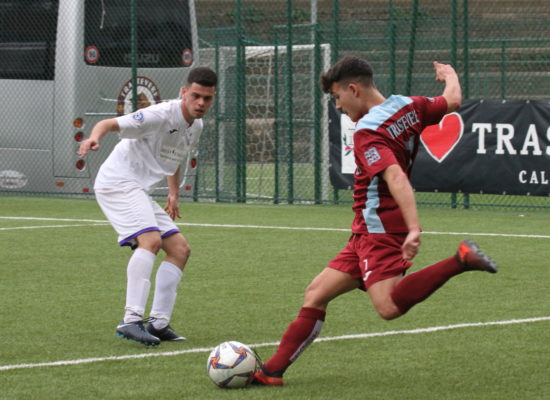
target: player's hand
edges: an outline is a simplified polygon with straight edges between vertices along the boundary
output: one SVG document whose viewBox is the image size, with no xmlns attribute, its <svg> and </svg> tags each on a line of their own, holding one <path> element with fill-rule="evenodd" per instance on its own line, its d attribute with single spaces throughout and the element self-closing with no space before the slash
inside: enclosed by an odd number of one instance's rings
<svg viewBox="0 0 550 400">
<path fill-rule="evenodd" d="M 81 142 L 79 149 L 78 154 L 81 157 L 85 157 L 90 150 L 94 151 L 98 150 L 100 146 L 98 142 L 96 140 L 88 138 Z"/>
<path fill-rule="evenodd" d="M 417 254 L 421 245 L 420 232 L 419 230 L 410 230 L 402 246 L 403 258 L 407 260 L 412 260 Z"/>
<path fill-rule="evenodd" d="M 164 209 L 170 217 L 174 220 L 177 218 L 181 218 L 179 207 L 179 197 L 176 195 L 169 195 L 167 199 L 167 203 L 164 207 Z"/>
<path fill-rule="evenodd" d="M 451 75 L 455 75 L 456 73 L 454 69 L 451 65 L 439 63 L 438 61 L 434 61 L 433 63 L 436 76 L 435 77 L 436 80 L 441 82 L 445 82 L 447 78 Z"/>
</svg>

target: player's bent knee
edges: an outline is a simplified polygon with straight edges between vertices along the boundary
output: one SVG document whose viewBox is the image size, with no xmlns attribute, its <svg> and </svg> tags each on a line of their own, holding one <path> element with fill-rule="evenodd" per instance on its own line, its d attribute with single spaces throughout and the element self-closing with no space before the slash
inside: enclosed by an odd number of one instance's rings
<svg viewBox="0 0 550 400">
<path fill-rule="evenodd" d="M 304 301 L 311 302 L 317 297 L 317 293 L 316 286 L 315 287 L 314 283 L 310 283 L 306 288 L 304 296 Z"/>
<path fill-rule="evenodd" d="M 319 291 L 314 285 L 310 284 L 306 289 L 303 306 L 306 307 L 321 309 L 326 309 L 328 305 L 328 300 L 326 300 L 322 293 L 319 292 Z"/>
<path fill-rule="evenodd" d="M 176 264 L 183 269 L 184 266 L 191 254 L 191 248 L 187 242 L 182 238 L 182 240 L 165 247 L 165 249 L 167 256 L 176 260 Z"/>
</svg>

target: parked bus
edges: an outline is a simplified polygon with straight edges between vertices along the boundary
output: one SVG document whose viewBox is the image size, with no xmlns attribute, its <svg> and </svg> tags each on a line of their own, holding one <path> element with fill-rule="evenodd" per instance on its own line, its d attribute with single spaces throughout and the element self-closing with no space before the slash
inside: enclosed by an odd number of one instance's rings
<svg viewBox="0 0 550 400">
<path fill-rule="evenodd" d="M 0 131 L 0 193 L 91 193 L 96 172 L 119 138 L 111 134 L 102 141 L 101 150 L 88 156 L 85 160 L 78 157 L 77 150 L 82 139 L 88 136 L 92 127 L 101 119 L 132 112 L 135 104 L 139 108 L 162 101 L 180 97 L 180 88 L 184 85 L 188 70 L 198 63 L 198 44 L 194 0 L 137 0 L 137 60 L 132 48 L 134 43 L 131 36 L 132 0 L 0 0 L 0 90 L 3 95 Z M 194 172 L 189 159 L 182 171 Z M 131 74 L 137 61 L 137 76 Z M 133 91 L 133 82 L 137 82 L 137 90 Z M 137 92 L 137 101 L 131 100 Z"/>
</svg>

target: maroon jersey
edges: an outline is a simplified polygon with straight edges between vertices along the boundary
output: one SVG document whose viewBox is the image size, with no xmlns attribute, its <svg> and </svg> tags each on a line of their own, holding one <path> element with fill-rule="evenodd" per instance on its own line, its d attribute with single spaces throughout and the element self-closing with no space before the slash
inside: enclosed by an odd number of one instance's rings
<svg viewBox="0 0 550 400">
<path fill-rule="evenodd" d="M 409 176 L 419 145 L 420 134 L 426 126 L 438 123 L 447 111 L 447 100 L 442 96 L 434 98 L 420 97 L 409 97 L 396 95 L 390 97 L 383 103 L 370 109 L 368 113 L 358 121 L 354 135 L 354 153 L 356 166 L 353 198 L 354 202 L 353 209 L 356 214 L 352 226 L 352 233 L 406 233 L 408 230 L 399 207 L 391 195 L 387 184 L 379 174 L 392 164 L 398 164 Z"/>
</svg>

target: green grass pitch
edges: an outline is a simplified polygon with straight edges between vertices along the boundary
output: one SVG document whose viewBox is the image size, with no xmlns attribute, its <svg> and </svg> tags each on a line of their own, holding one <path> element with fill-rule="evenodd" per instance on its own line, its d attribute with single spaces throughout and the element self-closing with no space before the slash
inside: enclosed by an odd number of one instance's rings
<svg viewBox="0 0 550 400">
<path fill-rule="evenodd" d="M 0 197 L 0 279 L 2 339 L 0 343 L 0 399 L 132 399 L 423 399 L 529 400 L 550 398 L 549 362 L 550 346 L 549 288 L 550 276 L 550 216 L 546 213 L 532 213 L 439 209 L 420 209 L 424 232 L 421 251 L 415 260 L 413 271 L 453 254 L 460 239 L 470 236 L 502 267 L 497 275 L 471 272 L 454 278 L 430 298 L 396 321 L 385 321 L 376 315 L 366 294 L 356 290 L 331 302 L 321 337 L 287 371 L 284 388 L 252 387 L 236 391 L 216 388 L 206 375 L 206 360 L 210 349 L 222 341 L 237 340 L 253 346 L 264 359 L 271 355 L 284 330 L 298 312 L 306 285 L 347 242 L 352 214 L 349 206 L 246 205 L 211 203 L 182 203 L 181 229 L 192 246 L 192 254 L 181 285 L 171 325 L 188 338 L 186 343 L 164 343 L 153 349 L 115 337 L 114 329 L 123 312 L 126 263 L 131 251 L 117 247 L 116 236 L 93 200 L 17 197 Z"/>
</svg>

